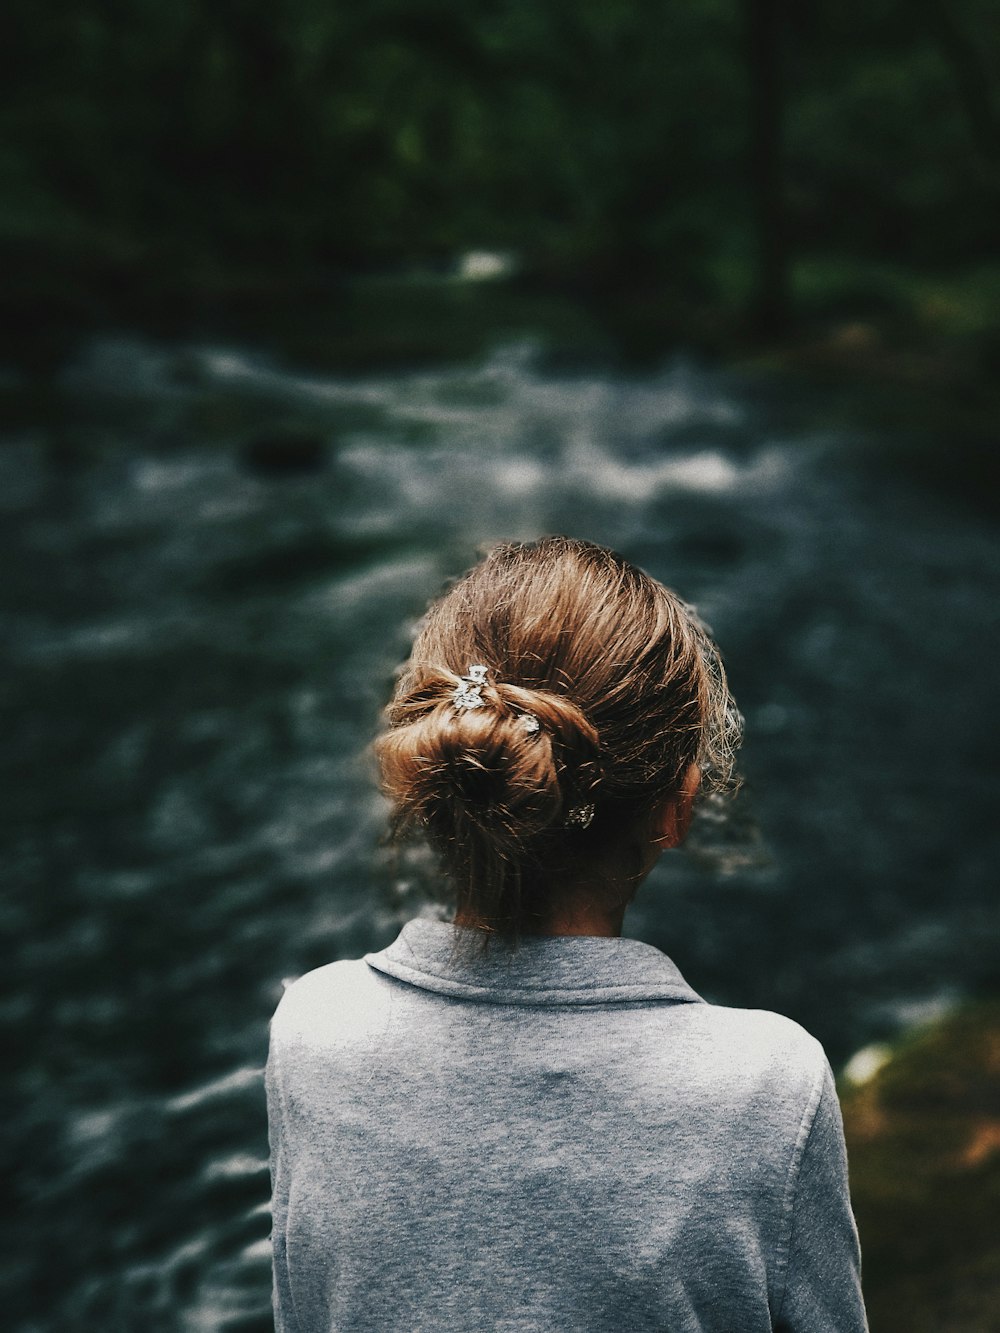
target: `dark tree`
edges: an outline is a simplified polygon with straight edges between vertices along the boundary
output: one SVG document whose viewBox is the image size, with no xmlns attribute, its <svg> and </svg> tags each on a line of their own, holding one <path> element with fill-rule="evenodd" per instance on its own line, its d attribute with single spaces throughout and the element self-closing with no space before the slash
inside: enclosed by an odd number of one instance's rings
<svg viewBox="0 0 1000 1333">
<path fill-rule="evenodd" d="M 756 261 L 755 283 L 750 312 L 755 329 L 763 334 L 781 333 L 788 324 L 788 245 L 783 196 L 782 151 L 783 96 L 781 58 L 781 0 L 744 0 L 749 86 L 749 180 L 752 199 Z"/>
</svg>

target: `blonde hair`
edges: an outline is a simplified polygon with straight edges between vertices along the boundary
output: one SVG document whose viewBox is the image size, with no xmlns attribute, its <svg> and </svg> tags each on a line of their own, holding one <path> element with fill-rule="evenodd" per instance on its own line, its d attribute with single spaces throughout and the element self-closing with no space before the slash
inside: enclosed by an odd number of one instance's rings
<svg viewBox="0 0 1000 1333">
<path fill-rule="evenodd" d="M 722 791 L 733 784 L 733 765 L 741 727 L 717 649 L 693 610 L 661 584 L 610 549 L 561 536 L 498 546 L 429 608 L 386 713 L 387 728 L 375 743 L 383 789 L 392 803 L 397 830 L 421 828 L 441 862 L 463 916 L 510 940 L 543 922 L 554 904 L 634 822 L 664 797 L 679 795 L 692 763 L 701 767 L 703 789 Z M 473 664 L 487 669 L 478 707 L 457 707 L 456 694 Z"/>
</svg>

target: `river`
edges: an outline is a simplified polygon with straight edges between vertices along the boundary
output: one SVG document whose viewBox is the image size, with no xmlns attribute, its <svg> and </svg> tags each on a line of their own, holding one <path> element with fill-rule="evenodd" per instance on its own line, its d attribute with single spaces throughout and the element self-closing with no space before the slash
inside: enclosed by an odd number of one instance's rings
<svg viewBox="0 0 1000 1333">
<path fill-rule="evenodd" d="M 707 998 L 787 1012 L 824 1040 L 834 1064 L 998 980 L 996 685 L 1000 550 L 995 520 L 892 467 L 878 441 L 736 374 L 679 357 L 654 373 L 551 369 L 528 342 L 502 347 L 480 364 L 349 378 L 301 371 L 245 347 L 165 343 L 124 334 L 87 341 L 52 388 L 58 405 L 4 433 L 0 539 L 4 576 L 4 1010 L 13 1049 L 4 1165 L 15 1190 L 5 1254 L 7 1326 L 24 1330 L 263 1330 L 269 1327 L 268 1181 L 261 1073 L 268 1021 L 285 979 L 326 961 L 382 946 L 422 903 L 420 861 L 395 862 L 381 844 L 384 816 L 366 751 L 415 619 L 435 593 L 490 541 L 563 531 L 615 546 L 695 602 L 718 636 L 746 722 L 745 790 L 727 822 L 705 811 L 688 853 L 669 853 L 642 891 L 626 930 L 666 949 Z"/>
</svg>

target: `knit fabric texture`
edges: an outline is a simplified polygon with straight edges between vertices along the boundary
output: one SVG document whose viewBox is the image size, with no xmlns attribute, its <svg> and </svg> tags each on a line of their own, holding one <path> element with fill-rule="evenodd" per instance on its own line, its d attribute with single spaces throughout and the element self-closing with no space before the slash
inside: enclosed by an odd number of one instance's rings
<svg viewBox="0 0 1000 1333">
<path fill-rule="evenodd" d="M 273 1195 L 274 1310 L 277 1333 L 552 1331 L 711 1333 L 862 1333 L 866 1328 L 840 1112 L 829 1066 L 818 1043 L 793 1022 L 775 1014 L 704 1003 L 663 953 L 636 940 L 550 936 L 479 956 L 451 925 L 417 919 L 383 952 L 322 967 L 289 986 L 272 1021 L 267 1077 Z"/>
</svg>

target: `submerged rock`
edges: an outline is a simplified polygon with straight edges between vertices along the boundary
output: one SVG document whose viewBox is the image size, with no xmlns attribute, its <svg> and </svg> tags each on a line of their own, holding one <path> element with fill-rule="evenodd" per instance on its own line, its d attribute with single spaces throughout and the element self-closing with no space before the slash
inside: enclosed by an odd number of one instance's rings
<svg viewBox="0 0 1000 1333">
<path fill-rule="evenodd" d="M 326 441 L 321 434 L 305 428 L 292 426 L 283 427 L 279 426 L 262 430 L 245 441 L 240 450 L 241 461 L 248 470 L 263 475 L 280 476 L 320 471 L 326 463 Z"/>
</svg>

